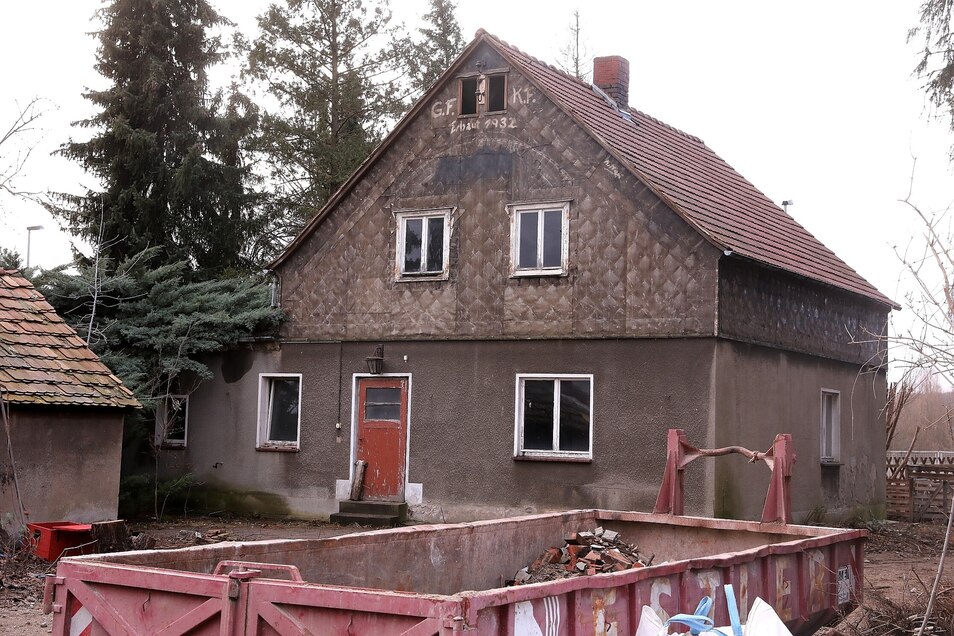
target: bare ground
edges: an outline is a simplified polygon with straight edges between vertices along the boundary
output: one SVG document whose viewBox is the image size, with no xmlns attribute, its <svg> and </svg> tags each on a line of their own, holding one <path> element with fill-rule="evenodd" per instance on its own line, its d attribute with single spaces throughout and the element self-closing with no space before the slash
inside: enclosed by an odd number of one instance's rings
<svg viewBox="0 0 954 636">
<path fill-rule="evenodd" d="M 865 605 L 833 627 L 818 632 L 829 636 L 875 636 L 916 634 L 910 617 L 923 612 L 937 566 L 946 527 L 940 524 L 888 522 L 874 526 L 866 551 L 865 576 Z M 268 521 L 245 519 L 228 520 L 204 518 L 170 521 L 165 523 L 129 524 L 133 532 L 144 532 L 157 537 L 157 548 L 172 548 L 208 542 L 214 539 L 253 540 L 280 538 L 322 538 L 366 529 L 302 521 Z M 42 614 L 43 575 L 53 570 L 52 566 L 25 551 L 7 549 L 0 557 L 0 634 L 16 634 L 20 636 L 42 636 L 51 632 L 51 616 Z M 946 626 L 954 622 L 954 564 L 945 568 L 938 605 L 942 618 L 934 635 L 954 635 Z"/>
</svg>

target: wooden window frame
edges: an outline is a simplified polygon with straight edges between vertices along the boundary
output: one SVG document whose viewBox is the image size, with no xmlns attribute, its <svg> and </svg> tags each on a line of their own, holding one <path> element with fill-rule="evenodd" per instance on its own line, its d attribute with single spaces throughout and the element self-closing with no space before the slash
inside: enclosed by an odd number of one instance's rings
<svg viewBox="0 0 954 636">
<path fill-rule="evenodd" d="M 183 449 L 187 447 L 188 443 L 189 415 L 189 394 L 171 394 L 162 398 L 156 413 L 156 421 L 155 438 L 159 447 L 166 449 Z M 167 418 L 169 410 L 169 399 L 180 399 L 184 401 L 183 427 L 183 440 L 170 440 L 168 437 L 168 422 L 164 423 Z"/>
<path fill-rule="evenodd" d="M 453 219 L 456 208 L 450 207 L 448 208 L 440 208 L 405 210 L 399 210 L 394 212 L 396 227 L 396 242 L 394 268 L 395 281 L 400 282 L 444 280 L 449 279 L 450 257 L 450 241 L 453 228 Z M 426 219 L 442 217 L 444 221 L 443 250 L 443 262 L 440 271 L 417 272 L 404 272 L 404 254 L 406 230 L 405 220 L 420 218 Z M 426 240 L 422 240 L 422 259 L 426 246 Z M 425 231 L 428 224 L 424 223 Z"/>
<path fill-rule="evenodd" d="M 511 235 L 511 251 L 510 276 L 514 278 L 522 277 L 565 276 L 568 272 L 570 200 L 513 204 L 507 206 L 510 215 Z M 538 263 L 542 263 L 543 253 L 543 212 L 561 210 L 561 264 L 556 267 L 547 267 L 519 268 L 519 246 L 520 216 L 525 213 L 535 212 L 540 213 L 538 217 L 537 244 Z"/>
<path fill-rule="evenodd" d="M 841 461 L 840 436 L 841 430 L 841 392 L 833 389 L 822 388 L 820 392 L 820 426 L 819 430 L 820 436 L 819 440 L 820 462 L 824 465 L 839 465 Z M 826 400 L 829 396 L 834 399 L 833 420 L 830 424 L 832 441 L 831 456 L 826 456 L 826 440 L 829 424 L 826 420 Z"/>
<path fill-rule="evenodd" d="M 523 460 L 582 462 L 590 462 L 593 458 L 594 424 L 594 374 L 536 373 L 517 373 L 515 384 L 514 459 Z M 559 439 L 560 406 L 558 398 L 561 380 L 588 381 L 590 386 L 589 403 L 589 430 L 588 451 L 565 451 L 557 450 Z M 554 380 L 554 397 L 553 432 L 554 450 L 524 449 L 524 424 L 523 420 L 524 388 L 526 380 Z"/>
<path fill-rule="evenodd" d="M 261 373 L 259 376 L 258 407 L 257 411 L 258 415 L 256 441 L 256 450 L 285 451 L 298 451 L 300 447 L 301 429 L 302 395 L 303 382 L 301 373 Z M 273 440 L 269 439 L 269 427 L 272 402 L 272 380 L 282 378 L 298 378 L 298 414 L 295 441 Z"/>
<path fill-rule="evenodd" d="M 508 98 L 509 82 L 509 68 L 501 68 L 483 71 L 482 73 L 478 72 L 464 74 L 457 76 L 458 82 L 458 118 L 473 118 L 484 114 L 499 115 L 507 112 L 509 102 Z M 483 106 L 480 102 L 475 101 L 475 113 L 462 113 L 464 93 L 463 85 L 466 80 L 478 80 L 481 74 L 486 78 L 486 93 Z M 489 92 L 490 88 L 490 78 L 500 76 L 504 77 L 503 86 L 503 109 L 494 111 L 488 110 L 490 101 Z"/>
</svg>

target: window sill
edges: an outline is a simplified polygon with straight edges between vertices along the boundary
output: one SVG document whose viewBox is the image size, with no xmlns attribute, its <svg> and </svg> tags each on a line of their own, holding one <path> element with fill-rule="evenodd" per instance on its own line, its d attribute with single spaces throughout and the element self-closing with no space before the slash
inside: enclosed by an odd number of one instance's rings
<svg viewBox="0 0 954 636">
<path fill-rule="evenodd" d="M 576 456 L 539 455 L 518 455 L 513 457 L 514 461 L 547 462 L 592 463 L 592 457 Z"/>
<path fill-rule="evenodd" d="M 567 271 L 563 268 L 557 269 L 529 270 L 518 270 L 511 273 L 511 278 L 521 278 L 544 277 L 561 277 L 567 275 Z"/>
<path fill-rule="evenodd" d="M 299 446 L 283 445 L 261 445 L 256 447 L 256 451 L 273 452 L 296 453 L 300 451 Z"/>
<path fill-rule="evenodd" d="M 180 444 L 174 444 L 164 443 L 159 446 L 160 450 L 186 450 L 187 446 L 184 443 Z"/>
<path fill-rule="evenodd" d="M 824 459 L 820 461 L 820 465 L 824 468 L 838 468 L 842 465 L 842 461 L 837 460 Z"/>
<path fill-rule="evenodd" d="M 400 274 L 395 280 L 400 283 L 413 282 L 439 282 L 448 280 L 450 276 L 446 273 L 438 273 L 436 274 Z"/>
</svg>

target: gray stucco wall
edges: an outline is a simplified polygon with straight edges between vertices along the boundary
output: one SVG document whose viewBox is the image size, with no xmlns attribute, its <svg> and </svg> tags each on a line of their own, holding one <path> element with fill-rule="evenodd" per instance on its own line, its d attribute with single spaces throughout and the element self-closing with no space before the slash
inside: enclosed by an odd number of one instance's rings
<svg viewBox="0 0 954 636">
<path fill-rule="evenodd" d="M 13 407 L 11 411 L 11 435 L 19 487 L 24 506 L 29 514 L 27 522 L 58 521 L 71 521 L 83 523 L 115 519 L 117 515 L 123 423 L 123 413 L 115 411 L 85 411 L 77 409 L 42 409 L 26 410 Z M 16 532 L 20 525 L 5 433 L 0 436 L 0 525 L 6 533 Z"/>
<path fill-rule="evenodd" d="M 792 481 L 792 503 L 795 522 L 801 522 L 809 513 L 822 514 L 830 520 L 857 514 L 882 514 L 885 499 L 884 466 L 885 430 L 882 410 L 886 393 L 884 371 L 862 374 L 859 365 L 721 339 L 716 351 L 716 441 L 719 446 L 737 444 L 764 451 L 770 447 L 776 433 L 792 433 L 797 456 Z M 715 459 L 715 509 L 718 516 L 755 519 L 760 513 L 769 481 L 769 471 L 764 465 L 750 465 L 740 455 Z M 839 391 L 841 398 L 840 436 L 841 466 L 822 466 L 820 461 L 821 389 Z"/>
<path fill-rule="evenodd" d="M 412 377 L 409 455 L 409 482 L 421 485 L 422 502 L 412 508 L 416 518 L 428 520 L 482 518 L 524 512 L 581 507 L 650 510 L 655 500 L 665 460 L 666 428 L 683 427 L 693 440 L 708 439 L 715 339 L 697 339 L 385 342 L 385 373 L 408 374 Z M 223 357 L 215 378 L 192 395 L 189 410 L 189 441 L 187 449 L 163 453 L 171 471 L 190 471 L 210 486 L 230 490 L 260 511 L 322 518 L 336 510 L 335 481 L 348 479 L 351 454 L 351 406 L 353 374 L 367 371 L 364 358 L 372 353 L 374 343 L 289 343 Z M 593 373 L 593 460 L 589 463 L 514 460 L 515 377 L 516 373 Z M 301 439 L 299 452 L 255 451 L 255 435 L 259 374 L 266 372 L 303 373 Z M 699 468 L 687 481 L 687 513 L 711 514 L 711 468 Z M 339 388 L 341 432 L 334 429 L 339 417 Z"/>
</svg>

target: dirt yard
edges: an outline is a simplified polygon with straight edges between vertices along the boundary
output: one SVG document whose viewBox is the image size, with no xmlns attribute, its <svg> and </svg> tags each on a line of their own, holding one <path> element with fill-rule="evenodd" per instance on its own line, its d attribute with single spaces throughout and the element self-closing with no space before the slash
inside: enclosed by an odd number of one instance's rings
<svg viewBox="0 0 954 636">
<path fill-rule="evenodd" d="M 823 629 L 818 636 L 875 636 L 916 634 L 907 620 L 910 615 L 922 612 L 932 583 L 942 545 L 945 527 L 937 524 L 913 524 L 889 522 L 876 526 L 866 549 L 866 605 L 832 628 Z M 182 547 L 220 540 L 257 540 L 277 538 L 318 538 L 338 535 L 365 529 L 307 522 L 266 522 L 255 520 L 190 519 L 159 524 L 130 524 L 130 530 L 156 536 L 158 548 Z M 51 616 L 42 614 L 43 575 L 54 567 L 20 551 L 0 555 L 0 634 L 16 634 L 20 636 L 40 636 L 51 633 Z M 947 565 L 938 604 L 949 620 L 954 613 L 954 565 Z M 954 636 L 954 632 L 944 629 L 931 633 Z"/>
</svg>

